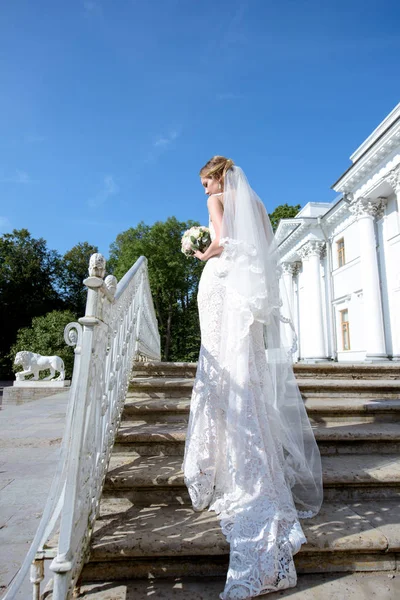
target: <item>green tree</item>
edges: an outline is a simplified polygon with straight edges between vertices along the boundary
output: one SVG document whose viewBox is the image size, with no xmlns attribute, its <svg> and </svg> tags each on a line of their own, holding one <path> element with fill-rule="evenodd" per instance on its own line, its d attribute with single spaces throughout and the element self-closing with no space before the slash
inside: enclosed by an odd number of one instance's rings
<svg viewBox="0 0 400 600">
<path fill-rule="evenodd" d="M 76 321 L 76 315 L 69 310 L 54 310 L 41 317 L 33 317 L 31 327 L 24 327 L 18 331 L 16 341 L 11 348 L 9 356 L 13 362 L 16 354 L 21 350 L 26 350 L 47 356 L 51 356 L 54 354 L 62 358 L 65 366 L 65 378 L 70 379 L 72 375 L 72 370 L 74 363 L 74 349 L 66 344 L 64 338 L 64 329 L 66 325 L 72 321 Z M 43 378 L 50 374 L 50 371 L 42 371 L 39 376 Z M 20 366 L 13 366 L 13 372 L 22 370 Z"/>
<path fill-rule="evenodd" d="M 200 337 L 196 299 L 199 280 L 204 263 L 193 258 L 187 258 L 181 251 L 181 239 L 185 230 L 199 224 L 193 221 L 181 222 L 174 217 L 170 217 L 164 222 L 156 222 L 152 227 L 142 222 L 136 227 L 119 234 L 110 249 L 109 268 L 119 280 L 141 255 L 147 256 L 148 262 L 150 283 L 161 335 L 163 360 L 196 360 L 199 351 Z"/>
<path fill-rule="evenodd" d="M 69 310 L 61 311 L 54 310 L 42 316 L 33 318 L 31 326 L 19 329 L 17 333 L 16 341 L 11 348 L 9 355 L 10 360 L 13 361 L 16 353 L 22 350 L 26 350 L 44 355 L 55 355 L 59 356 L 63 359 L 66 370 L 66 379 L 71 379 L 74 357 L 74 351 L 73 347 L 67 346 L 64 340 L 64 329 L 67 324 L 76 320 L 76 315 Z M 42 371 L 39 376 L 42 378 L 48 375 L 50 371 Z M 21 367 L 15 366 L 14 371 L 21 370 Z"/>
<path fill-rule="evenodd" d="M 273 212 L 270 213 L 269 216 L 274 233 L 278 226 L 281 219 L 291 218 L 295 217 L 301 208 L 301 204 L 293 205 L 289 205 L 286 203 L 276 207 Z"/>
<path fill-rule="evenodd" d="M 27 229 L 22 229 L 0 236 L 0 378 L 6 378 L 12 375 L 11 363 L 9 359 L 9 352 L 11 344 L 15 341 L 17 330 L 31 323 L 32 317 L 42 315 L 54 309 L 62 309 L 62 301 L 58 290 L 60 270 L 60 255 L 55 251 L 49 250 L 43 238 L 36 239 L 32 237 Z"/>
<path fill-rule="evenodd" d="M 86 242 L 77 244 L 67 252 L 64 255 L 61 260 L 61 281 L 60 283 L 65 306 L 79 316 L 83 316 L 85 312 L 87 289 L 83 284 L 83 280 L 88 277 L 88 269 L 90 256 L 94 253 L 98 252 L 98 248 Z"/>
</svg>

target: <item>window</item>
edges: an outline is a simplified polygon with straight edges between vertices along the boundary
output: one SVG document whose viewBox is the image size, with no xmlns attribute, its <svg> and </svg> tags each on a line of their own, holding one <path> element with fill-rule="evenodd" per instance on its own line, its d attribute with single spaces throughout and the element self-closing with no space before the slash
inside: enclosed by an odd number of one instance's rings
<svg viewBox="0 0 400 600">
<path fill-rule="evenodd" d="M 349 326 L 348 313 L 348 309 L 347 309 L 340 311 L 341 322 L 342 340 L 342 350 L 347 351 L 345 350 L 350 350 L 350 341 Z"/>
<path fill-rule="evenodd" d="M 338 267 L 344 266 L 345 262 L 345 254 L 344 241 L 344 237 L 337 242 L 337 251 L 338 263 Z"/>
</svg>

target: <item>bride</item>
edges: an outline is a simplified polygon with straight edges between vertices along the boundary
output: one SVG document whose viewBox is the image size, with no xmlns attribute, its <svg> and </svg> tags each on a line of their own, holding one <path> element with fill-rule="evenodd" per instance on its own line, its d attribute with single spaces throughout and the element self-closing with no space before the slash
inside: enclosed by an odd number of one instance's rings
<svg viewBox="0 0 400 600">
<path fill-rule="evenodd" d="M 293 373 L 292 354 L 296 348 L 294 330 L 280 284 L 277 251 L 271 226 L 264 205 L 250 186 L 242 169 L 223 156 L 214 156 L 200 171 L 201 182 L 208 197 L 209 223 L 212 242 L 204 253 L 196 252 L 195 257 L 207 262 L 202 273 L 197 297 L 201 332 L 201 347 L 191 401 L 189 422 L 182 468 L 194 510 L 214 510 L 219 516 L 222 530 L 230 545 L 229 569 L 221 599 L 244 599 L 295 586 L 297 579 L 293 556 L 306 541 L 299 519 L 312 517 L 319 512 L 323 497 L 320 453 Z"/>
</svg>

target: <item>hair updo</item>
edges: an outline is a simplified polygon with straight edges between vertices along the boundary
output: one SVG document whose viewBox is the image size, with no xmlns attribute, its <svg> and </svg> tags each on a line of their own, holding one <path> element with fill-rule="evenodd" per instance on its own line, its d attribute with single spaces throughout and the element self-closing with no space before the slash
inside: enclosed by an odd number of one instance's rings
<svg viewBox="0 0 400 600">
<path fill-rule="evenodd" d="M 224 157 L 216 155 L 211 158 L 202 168 L 198 174 L 202 177 L 209 177 L 213 179 L 219 180 L 224 179 L 226 172 L 235 164 L 232 160 Z"/>
</svg>

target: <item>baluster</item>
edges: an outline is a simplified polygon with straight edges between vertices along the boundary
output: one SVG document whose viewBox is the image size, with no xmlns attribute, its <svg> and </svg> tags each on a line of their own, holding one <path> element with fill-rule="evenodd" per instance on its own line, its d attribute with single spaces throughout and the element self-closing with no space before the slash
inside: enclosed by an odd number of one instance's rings
<svg viewBox="0 0 400 600">
<path fill-rule="evenodd" d="M 85 316 L 76 323 L 69 324 L 65 330 L 66 344 L 76 345 L 74 368 L 70 394 L 69 415 L 63 442 L 68 450 L 63 455 L 63 462 L 58 465 L 58 473 L 53 495 L 47 502 L 43 519 L 33 544 L 18 574 L 3 600 L 13 600 L 30 567 L 30 580 L 33 586 L 33 600 L 40 600 L 40 586 L 44 576 L 44 560 L 38 552 L 50 537 L 61 510 L 60 533 L 57 554 L 49 567 L 54 573 L 53 600 L 67 600 L 77 581 L 88 550 L 93 521 L 97 513 L 112 446 L 120 419 L 131 372 L 133 359 L 160 359 L 160 339 L 148 280 L 147 260 L 142 256 L 118 284 L 113 276 L 105 277 L 105 259 L 99 254 L 93 254 L 90 260 L 89 277 L 84 283 L 89 288 Z"/>
<path fill-rule="evenodd" d="M 40 600 L 40 586 L 41 582 L 44 578 L 44 559 L 36 559 L 31 563 L 30 574 L 30 581 L 33 586 L 33 597 L 32 595 L 33 600 Z"/>
</svg>

